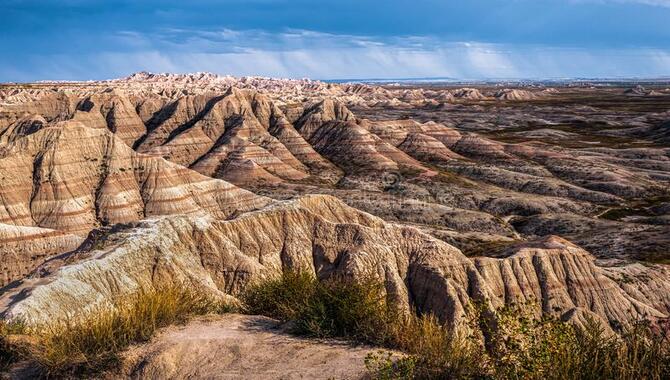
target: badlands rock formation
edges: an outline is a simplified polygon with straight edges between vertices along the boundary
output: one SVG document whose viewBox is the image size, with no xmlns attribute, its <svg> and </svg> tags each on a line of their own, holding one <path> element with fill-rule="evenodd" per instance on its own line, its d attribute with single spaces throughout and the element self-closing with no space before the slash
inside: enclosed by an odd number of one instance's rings
<svg viewBox="0 0 670 380">
<path fill-rule="evenodd" d="M 480 100 L 485 99 L 485 97 L 478 89 L 472 88 L 463 88 L 458 90 L 454 93 L 454 97 L 459 99 L 474 100 Z"/>
<path fill-rule="evenodd" d="M 236 212 L 252 209 L 268 203 L 269 199 L 257 196 L 223 181 L 212 179 L 166 161 L 136 153 L 120 139 L 104 128 L 89 128 L 80 122 L 68 121 L 39 131 L 0 148 L 0 197 L 3 201 L 0 207 L 0 240 L 6 242 L 0 249 L 0 253 L 4 258 L 17 257 L 16 263 L 12 260 L 4 261 L 2 285 L 25 274 L 48 255 L 66 251 L 76 247 L 76 243 L 92 229 L 99 226 L 134 221 L 156 215 L 191 214 L 209 214 L 222 219 Z"/>
<path fill-rule="evenodd" d="M 631 96 L 664 96 L 663 92 L 652 89 L 647 89 L 644 87 L 640 85 L 636 85 L 635 87 L 631 88 L 628 89 L 624 91 L 624 94 Z"/>
<path fill-rule="evenodd" d="M 589 253 L 560 238 L 554 237 L 510 248 L 505 257 L 468 259 L 458 249 L 413 228 L 394 225 L 345 205 L 333 197 L 310 196 L 271 205 L 258 211 L 246 213 L 229 222 L 206 217 L 163 217 L 127 225 L 97 237 L 95 243 L 72 254 L 47 263 L 33 276 L 8 291 L 0 300 L 7 318 L 42 324 L 112 305 L 114 300 L 140 290 L 163 286 L 167 283 L 184 283 L 218 297 L 234 296 L 250 282 L 283 270 L 308 270 L 321 279 L 336 274 L 357 278 L 371 274 L 384 281 L 389 298 L 408 309 L 412 305 L 421 311 L 434 313 L 448 323 L 456 323 L 463 315 L 465 306 L 471 301 L 484 301 L 493 307 L 514 302 L 534 302 L 539 311 L 570 319 L 575 313 L 593 315 L 616 326 L 638 318 L 666 318 L 670 309 L 666 293 L 644 291 L 645 287 L 670 289 L 667 268 L 650 266 L 639 273 L 640 267 L 611 269 L 598 267 Z M 627 276 L 626 285 L 611 278 Z M 648 284 L 638 289 L 637 282 Z"/>
<path fill-rule="evenodd" d="M 495 98 L 501 100 L 511 100 L 515 101 L 524 100 L 533 100 L 536 96 L 532 93 L 528 91 L 524 90 L 516 89 L 504 89 L 495 93 Z"/>
<path fill-rule="evenodd" d="M 179 281 L 221 298 L 236 297 L 249 282 L 290 269 L 308 270 L 323 279 L 336 273 L 354 278 L 372 273 L 385 283 L 388 296 L 406 308 L 435 313 L 447 323 L 458 323 L 468 302 L 481 301 L 493 308 L 516 302 L 534 301 L 536 310 L 581 324 L 589 315 L 614 328 L 640 318 L 665 319 L 670 311 L 668 266 L 670 238 L 670 151 L 666 137 L 670 97 L 627 97 L 621 89 L 562 88 L 546 96 L 532 88 L 459 88 L 322 83 L 317 81 L 222 77 L 205 73 L 184 75 L 139 73 L 127 78 L 103 82 L 5 85 L 0 90 L 0 284 L 15 283 L 0 290 L 0 312 L 6 317 L 41 324 L 83 314 L 140 290 Z"/>
</svg>

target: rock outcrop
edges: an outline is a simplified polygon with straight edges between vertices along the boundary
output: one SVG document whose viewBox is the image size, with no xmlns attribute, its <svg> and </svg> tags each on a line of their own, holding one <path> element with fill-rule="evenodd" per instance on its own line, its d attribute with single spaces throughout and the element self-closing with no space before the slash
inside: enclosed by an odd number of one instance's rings
<svg viewBox="0 0 670 380">
<path fill-rule="evenodd" d="M 456 90 L 453 94 L 455 98 L 459 99 L 468 100 L 482 100 L 486 98 L 478 89 L 472 88 L 463 88 Z"/>
<path fill-rule="evenodd" d="M 267 204 L 270 200 L 238 188 L 226 182 L 207 177 L 159 158 L 138 154 L 105 128 L 88 128 L 78 122 L 71 121 L 39 131 L 0 148 L 0 200 L 0 224 L 18 226 L 14 230 L 3 228 L 3 235 L 25 235 L 23 249 L 13 251 L 12 256 L 19 257 L 16 262 L 6 262 L 2 277 L 16 280 L 14 268 L 29 260 L 34 264 L 49 255 L 74 248 L 72 238 L 57 233 L 84 236 L 92 229 L 102 225 L 130 222 L 157 215 L 194 214 L 207 214 L 222 219 L 237 212 L 253 209 Z M 20 272 L 24 274 L 32 268 L 23 268 Z M 39 242 L 28 242 L 39 238 Z"/>
<path fill-rule="evenodd" d="M 530 92 L 525 90 L 515 89 L 503 89 L 495 93 L 494 97 L 499 100 L 518 101 L 522 101 L 533 100 L 537 96 Z"/>
<path fill-rule="evenodd" d="M 336 274 L 358 278 L 372 274 L 384 282 L 388 297 L 409 310 L 410 305 L 421 311 L 434 313 L 452 325 L 462 318 L 466 306 L 472 301 L 486 302 L 492 307 L 518 301 L 535 301 L 542 312 L 561 316 L 570 315 L 578 310 L 595 315 L 617 327 L 637 318 L 664 318 L 669 311 L 657 298 L 645 299 L 644 292 L 629 293 L 617 282 L 606 276 L 609 272 L 596 266 L 592 256 L 563 239 L 553 237 L 540 242 L 517 247 L 509 257 L 468 259 L 457 249 L 413 228 L 394 225 L 345 205 L 333 197 L 309 196 L 268 206 L 262 210 L 245 213 L 232 220 L 222 221 L 207 217 L 161 217 L 129 225 L 97 240 L 97 245 L 47 263 L 35 275 L 6 292 L 0 300 L 5 316 L 39 324 L 84 314 L 99 307 L 110 307 L 114 300 L 148 288 L 159 287 L 167 283 L 184 283 L 218 297 L 235 296 L 250 282 L 283 270 L 307 270 L 321 279 Z M 670 290 L 670 282 L 657 275 L 654 283 L 647 286 Z"/>
<path fill-rule="evenodd" d="M 51 256 L 74 250 L 84 241 L 83 237 L 45 228 L 13 225 L 9 224 L 0 224 L 0 288 L 27 275 Z"/>
</svg>

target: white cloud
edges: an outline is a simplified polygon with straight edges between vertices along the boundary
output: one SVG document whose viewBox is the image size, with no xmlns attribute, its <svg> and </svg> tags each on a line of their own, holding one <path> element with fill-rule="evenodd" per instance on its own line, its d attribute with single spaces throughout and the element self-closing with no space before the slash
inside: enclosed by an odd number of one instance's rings
<svg viewBox="0 0 670 380">
<path fill-rule="evenodd" d="M 652 6 L 666 7 L 670 7 L 670 0 L 570 0 L 576 2 L 580 2 L 585 3 L 583 2 L 600 3 L 634 3 Z"/>
<path fill-rule="evenodd" d="M 649 5 L 666 7 L 670 7 L 670 0 L 620 0 L 618 1 L 624 2 L 635 3 L 639 3 Z"/>
<path fill-rule="evenodd" d="M 447 42 L 424 36 L 409 36 L 386 38 L 332 34 L 301 30 L 288 30 L 282 33 L 273 33 L 256 30 L 242 30 L 192 31 L 171 29 L 156 35 L 144 35 L 129 31 L 118 34 L 112 38 L 133 40 L 133 51 L 92 53 L 74 57 L 67 55 L 37 56 L 22 66 L 6 62 L 0 63 L 0 77 L 16 80 L 91 78 L 91 72 L 100 73 L 107 78 L 123 76 L 135 71 L 179 72 L 209 71 L 221 74 L 285 77 L 308 77 L 322 79 L 449 77 L 464 79 L 499 78 L 612 77 L 657 77 L 670 75 L 670 51 L 654 49 L 576 49 L 524 45 L 488 44 L 475 41 Z"/>
</svg>

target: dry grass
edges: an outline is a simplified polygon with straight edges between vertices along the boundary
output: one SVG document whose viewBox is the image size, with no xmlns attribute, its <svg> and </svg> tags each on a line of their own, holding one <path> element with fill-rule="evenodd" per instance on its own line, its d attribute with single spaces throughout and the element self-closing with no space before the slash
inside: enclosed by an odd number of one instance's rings
<svg viewBox="0 0 670 380">
<path fill-rule="evenodd" d="M 641 321 L 623 330 L 620 335 L 609 335 L 602 326 L 593 320 L 588 320 L 584 327 L 579 328 L 549 317 L 535 318 L 522 307 L 506 307 L 498 312 L 495 329 L 487 327 L 489 337 L 487 354 L 496 379 L 506 379 L 667 379 L 670 375 L 670 341 L 666 335 L 657 331 L 647 322 Z"/>
<path fill-rule="evenodd" d="M 464 379 L 480 377 L 488 372 L 489 366 L 484 349 L 483 338 L 478 329 L 471 329 L 465 326 L 461 329 L 453 330 L 439 323 L 438 319 L 431 315 L 424 315 L 420 316 L 413 314 L 396 320 L 393 324 L 388 327 L 390 340 L 388 347 L 402 351 L 409 355 L 394 362 L 378 362 L 376 368 L 373 362 L 367 363 L 370 370 L 379 373 L 381 369 L 392 375 L 393 371 L 387 370 L 398 368 L 402 378 L 429 379 Z"/>
<path fill-rule="evenodd" d="M 307 306 L 307 300 L 310 299 L 316 287 L 316 283 L 312 276 L 307 273 L 301 272 L 285 272 L 280 276 L 267 279 L 249 286 L 241 296 L 242 300 L 246 307 L 246 312 L 250 314 L 261 315 L 267 316 L 285 322 L 297 319 Z"/>
<path fill-rule="evenodd" d="M 19 358 L 19 348 L 11 341 L 11 337 L 20 334 L 22 334 L 24 329 L 22 325 L 18 324 L 10 324 L 0 320 L 0 372 L 4 370 Z"/>
<path fill-rule="evenodd" d="M 84 319 L 69 321 L 46 327 L 37 328 L 29 332 L 35 341 L 28 350 L 20 353 L 21 358 L 34 362 L 47 377 L 78 377 L 102 372 L 118 363 L 120 352 L 132 344 L 149 340 L 160 327 L 186 322 L 190 316 L 224 312 L 228 310 L 224 304 L 200 294 L 174 287 L 170 288 L 143 292 L 111 308 L 103 309 Z"/>
<path fill-rule="evenodd" d="M 306 273 L 285 272 L 278 277 L 269 279 L 249 287 L 242 297 L 248 313 L 265 315 L 285 322 L 292 321 L 295 332 L 302 335 L 322 338 L 329 337 L 346 337 L 359 341 L 378 343 L 384 339 L 380 332 L 388 315 L 382 286 L 376 281 L 354 281 L 344 278 L 337 278 L 321 281 Z"/>
<path fill-rule="evenodd" d="M 456 330 L 444 326 L 433 315 L 400 314 L 393 306 L 386 303 L 383 286 L 371 280 L 356 282 L 341 277 L 319 282 L 308 274 L 286 273 L 281 276 L 253 286 L 244 298 L 249 311 L 263 314 L 294 323 L 296 333 L 308 336 L 345 338 L 357 342 L 370 343 L 404 352 L 401 358 L 382 352 L 368 356 L 366 363 L 372 378 L 379 379 L 663 379 L 670 378 L 670 341 L 667 336 L 656 333 L 649 324 L 638 323 L 618 336 L 609 336 L 600 325 L 592 321 L 583 328 L 577 328 L 553 318 L 535 318 L 526 306 L 512 306 L 490 313 L 479 307 L 471 307 L 462 325 Z"/>
<path fill-rule="evenodd" d="M 293 324 L 295 333 L 315 337 L 336 337 L 398 350 L 405 353 L 400 357 L 385 353 L 369 355 L 366 361 L 371 377 L 377 379 L 619 379 L 670 379 L 670 340 L 646 323 L 638 323 L 617 336 L 608 335 L 600 325 L 591 321 L 581 329 L 552 318 L 536 318 L 523 306 L 507 307 L 492 313 L 473 306 L 459 329 L 449 329 L 433 316 L 401 313 L 387 302 L 383 286 L 374 280 L 355 281 L 345 278 L 334 278 L 320 282 L 308 274 L 288 272 L 250 287 L 243 296 L 247 312 L 270 316 Z M 102 310 L 83 320 L 69 322 L 30 332 L 33 338 L 29 346 L 17 346 L 12 338 L 26 331 L 21 325 L 10 325 L 0 322 L 0 365 L 5 366 L 19 359 L 32 360 L 42 368 L 45 375 L 58 378 L 91 376 L 111 368 L 119 362 L 119 353 L 131 344 L 149 340 L 159 327 L 186 322 L 190 316 L 228 311 L 224 305 L 201 295 L 175 288 L 144 292 L 111 309 Z"/>
<path fill-rule="evenodd" d="M 379 378 L 385 378 L 382 374 L 395 374 L 391 378 L 400 374 L 410 374 L 416 378 L 438 378 L 448 374 L 453 378 L 464 378 L 481 372 L 479 362 L 483 348 L 482 340 L 472 336 L 453 332 L 442 325 L 432 316 L 405 315 L 386 302 L 385 290 L 382 284 L 372 279 L 358 281 L 337 277 L 321 281 L 308 274 L 288 272 L 250 287 L 243 297 L 248 312 L 262 314 L 293 323 L 295 334 L 314 337 L 344 338 L 355 342 L 372 344 L 403 351 L 411 355 L 398 361 L 385 355 L 370 356 L 365 363 Z"/>
</svg>

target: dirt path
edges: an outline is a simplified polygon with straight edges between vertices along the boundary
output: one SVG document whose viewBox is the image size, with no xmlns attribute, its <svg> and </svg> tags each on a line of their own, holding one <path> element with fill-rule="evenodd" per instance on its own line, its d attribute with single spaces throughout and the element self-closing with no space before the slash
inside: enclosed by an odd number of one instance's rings
<svg viewBox="0 0 670 380">
<path fill-rule="evenodd" d="M 366 375 L 364 360 L 367 354 L 378 350 L 360 346 L 355 347 L 340 342 L 311 340 L 292 336 L 283 331 L 278 322 L 264 317 L 230 314 L 222 316 L 202 318 L 195 320 L 184 326 L 170 327 L 162 332 L 148 344 L 132 348 L 126 354 L 126 374 L 120 376 L 141 379 L 360 379 Z"/>
</svg>

